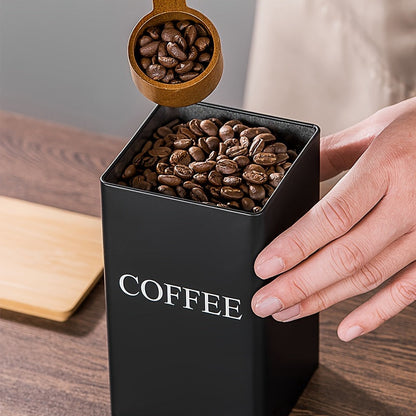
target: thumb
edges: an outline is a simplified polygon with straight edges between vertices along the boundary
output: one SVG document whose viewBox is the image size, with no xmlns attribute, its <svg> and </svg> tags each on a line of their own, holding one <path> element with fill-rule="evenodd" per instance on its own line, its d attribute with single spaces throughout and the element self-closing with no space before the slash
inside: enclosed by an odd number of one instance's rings
<svg viewBox="0 0 416 416">
<path fill-rule="evenodd" d="M 416 97 L 382 109 L 378 111 L 371 116 L 355 125 L 339 132 L 322 138 L 321 141 L 321 162 L 320 166 L 321 172 L 321 180 L 325 180 L 330 178 L 345 170 L 350 169 L 375 138 L 393 121 L 405 112 L 416 108 Z"/>
</svg>

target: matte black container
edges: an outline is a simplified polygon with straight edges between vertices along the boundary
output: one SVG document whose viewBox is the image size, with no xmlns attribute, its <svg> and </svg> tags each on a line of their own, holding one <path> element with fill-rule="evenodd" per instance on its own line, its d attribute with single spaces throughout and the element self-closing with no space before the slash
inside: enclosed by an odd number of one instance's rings
<svg viewBox="0 0 416 416">
<path fill-rule="evenodd" d="M 104 247 L 112 412 L 114 416 L 254 416 L 288 415 L 318 364 L 318 315 L 290 323 L 278 323 L 271 318 L 262 319 L 255 316 L 250 307 L 251 297 L 264 283 L 254 275 L 253 264 L 255 257 L 268 242 L 293 223 L 318 201 L 319 193 L 319 128 L 314 125 L 207 104 L 199 104 L 184 108 L 156 107 L 131 140 L 101 178 Z M 238 118 L 249 126 L 266 126 L 298 152 L 299 156 L 262 210 L 258 214 L 211 206 L 192 201 L 117 185 L 117 177 L 157 127 L 176 118 L 184 119 L 216 117 L 225 120 Z"/>
</svg>

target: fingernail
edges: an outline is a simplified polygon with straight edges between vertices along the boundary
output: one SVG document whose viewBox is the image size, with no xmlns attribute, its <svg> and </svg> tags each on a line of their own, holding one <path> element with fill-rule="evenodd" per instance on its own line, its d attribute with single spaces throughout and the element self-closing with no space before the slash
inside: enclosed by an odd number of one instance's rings
<svg viewBox="0 0 416 416">
<path fill-rule="evenodd" d="M 278 321 L 285 322 L 289 322 L 299 317 L 300 317 L 300 304 L 297 304 L 273 315 L 273 318 Z"/>
<path fill-rule="evenodd" d="M 284 262 L 282 258 L 275 256 L 272 257 L 257 264 L 256 265 L 256 274 L 260 276 L 266 277 L 270 277 L 275 275 L 278 274 L 283 271 L 284 267 Z"/>
<path fill-rule="evenodd" d="M 359 326 L 353 326 L 348 329 L 340 339 L 345 342 L 348 342 L 363 334 L 364 332 L 364 330 Z"/>
<path fill-rule="evenodd" d="M 283 306 L 282 305 L 281 301 L 277 298 L 273 297 L 268 297 L 258 301 L 255 305 L 255 313 L 261 317 L 265 317 L 275 313 L 281 310 Z"/>
</svg>

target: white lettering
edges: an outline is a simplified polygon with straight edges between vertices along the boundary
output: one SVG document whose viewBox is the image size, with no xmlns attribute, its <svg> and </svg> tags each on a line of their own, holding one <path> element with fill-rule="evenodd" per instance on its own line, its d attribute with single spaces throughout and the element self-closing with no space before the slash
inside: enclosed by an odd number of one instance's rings
<svg viewBox="0 0 416 416">
<path fill-rule="evenodd" d="M 141 287 L 141 291 L 144 297 L 150 301 L 156 302 L 162 299 L 163 293 L 162 287 L 155 281 L 151 280 L 146 280 L 142 282 Z M 157 297 L 156 298 L 152 298 L 148 296 L 147 292 L 146 287 L 148 283 L 151 283 L 155 285 L 157 289 L 158 293 Z"/>
<path fill-rule="evenodd" d="M 164 284 L 167 288 L 167 293 L 166 295 L 167 301 L 163 303 L 174 306 L 174 302 L 173 304 L 172 299 L 174 297 L 179 300 L 179 294 L 181 291 L 181 287 L 178 286 L 165 283 Z M 172 292 L 172 288 L 176 289 L 178 291 L 175 293 Z"/>
<path fill-rule="evenodd" d="M 217 295 L 206 292 L 202 292 L 204 296 L 204 308 L 202 311 L 202 312 L 215 315 L 220 315 L 221 313 L 221 311 L 220 310 L 216 312 L 210 311 L 210 305 L 215 306 L 218 310 L 218 304 L 220 297 Z M 212 303 L 209 299 L 210 296 L 216 298 L 217 300 L 213 302 Z"/>
<path fill-rule="evenodd" d="M 125 287 L 125 279 L 128 278 L 132 278 L 137 284 L 137 285 L 139 284 L 138 277 L 128 274 L 124 274 L 126 275 L 121 276 L 119 280 L 119 284 L 121 289 L 126 295 L 131 296 L 136 296 L 141 292 L 137 291 L 136 293 L 132 293 L 128 291 L 127 290 Z"/>
<path fill-rule="evenodd" d="M 198 298 L 196 297 L 192 297 L 190 296 L 191 292 L 195 293 L 198 296 L 200 296 L 200 292 L 196 290 L 190 289 L 184 287 L 185 295 L 185 306 L 183 306 L 183 308 L 192 310 L 194 309 L 190 306 L 190 302 L 192 301 L 195 302 L 196 305 L 198 301 Z"/>
<path fill-rule="evenodd" d="M 223 296 L 225 304 L 225 312 L 222 316 L 226 318 L 236 319 L 237 320 L 241 320 L 242 316 L 242 313 L 237 316 L 232 316 L 230 312 L 232 310 L 237 311 L 235 312 L 239 313 L 239 308 L 241 303 L 239 299 L 231 298 L 224 296 Z M 235 302 L 236 304 L 235 306 L 231 306 L 230 302 Z"/>
</svg>

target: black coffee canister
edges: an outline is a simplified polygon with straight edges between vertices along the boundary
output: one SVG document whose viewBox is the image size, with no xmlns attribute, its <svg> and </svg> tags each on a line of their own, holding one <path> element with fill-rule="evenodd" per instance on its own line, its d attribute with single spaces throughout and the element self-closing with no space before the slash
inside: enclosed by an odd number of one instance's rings
<svg viewBox="0 0 416 416">
<path fill-rule="evenodd" d="M 250 304 L 252 296 L 264 283 L 254 275 L 253 266 L 256 255 L 278 234 L 292 224 L 319 200 L 319 128 L 314 125 L 204 103 L 182 108 L 156 107 L 101 178 L 106 294 L 112 414 L 118 416 L 279 416 L 288 414 L 318 365 L 318 314 L 290 323 L 278 323 L 271 318 L 261 319 L 253 314 Z M 187 121 L 193 118 L 203 118 L 216 117 L 223 120 L 238 119 L 248 126 L 266 126 L 299 154 L 270 199 L 259 213 L 248 213 L 241 210 L 221 208 L 192 201 L 118 185 L 117 178 L 156 128 L 176 118 Z"/>
</svg>

